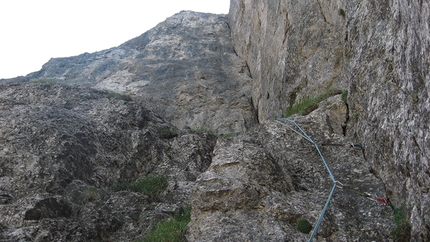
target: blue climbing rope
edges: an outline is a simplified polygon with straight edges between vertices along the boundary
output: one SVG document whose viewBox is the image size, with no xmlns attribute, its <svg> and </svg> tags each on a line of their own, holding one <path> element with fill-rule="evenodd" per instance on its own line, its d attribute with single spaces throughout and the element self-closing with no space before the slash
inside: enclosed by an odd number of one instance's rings
<svg viewBox="0 0 430 242">
<path fill-rule="evenodd" d="M 311 242 L 315 236 L 319 228 L 323 218 L 325 214 L 331 200 L 337 185 L 337 182 L 332 173 L 323 155 L 318 146 L 295 121 L 287 118 L 281 118 L 275 121 L 285 126 L 313 144 L 318 152 L 333 182 L 333 186 L 323 209 L 311 235 L 308 241 Z M 295 125 L 294 126 L 298 128 L 300 132 L 299 132 L 288 124 L 281 122 L 282 121 L 286 121 L 291 123 Z"/>
</svg>

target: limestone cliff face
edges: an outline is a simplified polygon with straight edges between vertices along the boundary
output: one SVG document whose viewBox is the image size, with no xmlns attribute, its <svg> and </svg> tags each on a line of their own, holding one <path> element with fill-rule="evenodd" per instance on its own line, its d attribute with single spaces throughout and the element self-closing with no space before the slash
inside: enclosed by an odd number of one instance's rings
<svg viewBox="0 0 430 242">
<path fill-rule="evenodd" d="M 232 0 L 229 16 L 235 48 L 238 54 L 246 60 L 253 78 L 253 99 L 260 121 L 277 118 L 299 98 L 309 94 L 313 96 L 329 88 L 348 89 L 349 120 L 346 134 L 364 143 L 367 159 L 376 173 L 386 184 L 387 194 L 396 205 L 404 204 L 410 208 L 410 221 L 412 225 L 412 239 L 416 241 L 429 239 L 430 229 L 429 191 L 430 183 L 429 164 L 427 151 L 430 147 L 429 137 L 430 49 L 430 5 L 428 1 L 389 0 L 385 1 L 320 1 L 316 0 L 296 1 L 258 1 Z"/>
<path fill-rule="evenodd" d="M 173 16 L 146 33 L 119 46 L 91 54 L 87 53 L 73 57 L 52 59 L 39 71 L 24 77 L 0 81 L 0 241 L 141 241 L 162 220 L 178 214 L 191 203 L 192 189 L 198 176 L 208 168 L 212 160 L 212 152 L 217 138 L 214 134 L 242 132 L 257 123 L 251 102 L 251 79 L 245 62 L 235 55 L 226 16 L 185 11 Z M 120 184 L 132 184 L 140 179 L 159 175 L 167 179 L 167 187 L 159 194 L 132 191 L 128 188 L 120 191 L 111 188 Z"/>
<path fill-rule="evenodd" d="M 350 81 L 351 105 L 350 115 L 357 116 L 357 121 L 351 124 L 351 134 L 368 141 L 366 145 L 368 159 L 384 181 L 388 190 L 395 202 L 407 204 L 411 209 L 410 220 L 412 224 L 412 234 L 415 241 L 430 239 L 430 168 L 428 151 L 430 147 L 429 129 L 430 125 L 430 68 L 430 3 L 426 1 L 384 1 L 385 5 L 373 3 L 346 5 L 346 10 L 349 23 L 347 24 L 348 47 L 351 51 L 351 56 L 346 67 L 345 78 Z"/>
<path fill-rule="evenodd" d="M 192 205 L 192 215 L 186 234 L 188 241 L 307 241 L 310 235 L 300 232 L 296 224 L 301 217 L 315 226 L 333 183 L 313 145 L 284 125 L 274 120 L 301 100 L 326 94 L 307 111 L 292 116 L 317 144 L 332 144 L 320 147 L 338 182 L 338 186 L 316 237 L 316 241 L 392 241 L 394 225 L 390 206 L 379 206 L 376 197 L 389 197 L 396 208 L 405 205 L 407 224 L 400 229 L 404 240 L 430 241 L 429 156 L 429 91 L 430 7 L 428 1 L 389 0 L 385 1 L 328 1 L 232 0 L 229 16 L 187 12 L 176 14 L 146 33 L 117 47 L 95 53 L 51 60 L 39 71 L 28 76 L 0 82 L 0 241 L 143 241 L 160 220 L 173 218 L 188 204 Z M 118 191 L 111 186 L 128 183 L 153 175 L 165 176 L 168 184 L 161 193 L 150 194 L 128 190 Z M 362 149 L 349 147 L 350 142 L 361 143 Z"/>
<path fill-rule="evenodd" d="M 344 41 L 343 37 L 345 19 L 337 13 L 337 4 L 325 1 L 315 1 L 311 0 L 299 1 L 272 1 L 268 0 L 260 1 L 239 1 L 231 1 L 229 17 L 234 45 L 238 55 L 246 60 L 253 78 L 253 101 L 258 113 L 260 121 L 281 117 L 286 108 L 293 104 L 295 100 L 309 95 L 314 96 L 318 94 L 323 90 L 329 88 L 347 88 L 346 81 L 340 77 L 343 70 Z"/>
<path fill-rule="evenodd" d="M 145 106 L 162 115 L 168 121 L 180 128 L 188 126 L 194 129 L 209 129 L 219 133 L 228 133 L 244 131 L 255 122 L 254 112 L 251 103 L 251 87 L 247 84 L 251 81 L 245 62 L 235 54 L 230 35 L 230 30 L 225 15 L 206 14 L 184 11 L 167 19 L 149 31 L 117 47 L 90 54 L 88 53 L 73 57 L 52 59 L 39 71 L 26 77 L 30 80 L 48 80 L 75 85 L 82 85 L 129 95 L 146 103 Z"/>
</svg>

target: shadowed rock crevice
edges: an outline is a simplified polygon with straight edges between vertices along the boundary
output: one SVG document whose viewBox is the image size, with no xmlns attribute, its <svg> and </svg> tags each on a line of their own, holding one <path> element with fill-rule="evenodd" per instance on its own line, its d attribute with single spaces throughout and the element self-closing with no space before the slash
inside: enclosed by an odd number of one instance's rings
<svg viewBox="0 0 430 242">
<path fill-rule="evenodd" d="M 25 220 L 38 220 L 44 218 L 54 218 L 63 217 L 67 218 L 71 216 L 72 210 L 71 212 L 71 208 L 65 201 L 61 200 L 58 200 L 54 198 L 46 198 L 36 203 L 34 208 L 31 209 L 26 211 L 24 217 Z"/>
</svg>

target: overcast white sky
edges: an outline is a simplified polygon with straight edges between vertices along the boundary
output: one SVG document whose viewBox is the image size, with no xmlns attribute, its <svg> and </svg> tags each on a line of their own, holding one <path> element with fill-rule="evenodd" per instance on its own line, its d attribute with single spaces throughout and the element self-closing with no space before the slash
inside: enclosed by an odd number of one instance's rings
<svg viewBox="0 0 430 242">
<path fill-rule="evenodd" d="M 22 75 L 26 75 L 31 72 L 37 71 L 52 57 L 64 57 L 77 55 L 87 52 L 93 52 L 117 46 L 128 40 L 140 35 L 172 15 L 182 10 L 191 10 L 200 12 L 223 13 L 228 13 L 230 0 L 0 0 L 0 78 L 9 78 Z"/>
</svg>

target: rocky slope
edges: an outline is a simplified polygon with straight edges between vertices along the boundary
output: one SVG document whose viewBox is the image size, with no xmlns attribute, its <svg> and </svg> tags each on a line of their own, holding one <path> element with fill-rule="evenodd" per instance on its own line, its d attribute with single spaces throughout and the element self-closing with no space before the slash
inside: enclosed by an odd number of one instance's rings
<svg viewBox="0 0 430 242">
<path fill-rule="evenodd" d="M 218 139 L 211 165 L 208 170 L 197 179 L 193 199 L 193 216 L 188 237 L 190 241 L 307 241 L 310 235 L 299 232 L 296 223 L 302 216 L 315 225 L 324 206 L 333 184 L 315 147 L 299 135 L 280 123 L 270 121 L 247 133 L 231 139 Z M 392 210 L 387 206 L 380 206 L 375 202 L 358 193 L 362 192 L 372 194 L 372 198 L 385 195 L 384 184 L 371 173 L 370 165 L 364 158 L 361 149 L 352 150 L 346 147 L 327 147 L 321 149 L 334 175 L 341 184 L 337 189 L 315 241 L 379 241 L 390 236 Z M 328 121 L 335 106 L 345 106 L 339 95 L 322 102 L 320 107 L 307 116 L 293 116 L 297 123 L 318 143 L 331 143 L 344 144 L 350 142 L 341 134 L 336 134 Z M 295 126 L 286 122 L 291 127 Z"/>
<path fill-rule="evenodd" d="M 157 115 L 137 102 L 110 97 L 109 93 L 80 87 L 72 87 L 62 84 L 17 83 L 0 85 L 1 130 L 0 171 L 0 215 L 1 241 L 98 241 L 102 240 L 129 241 L 145 235 L 156 223 L 187 204 L 190 199 L 190 188 L 197 176 L 210 165 L 215 139 L 213 135 L 180 131 Z M 166 176 L 168 183 L 167 189 L 158 195 L 127 191 L 117 191 L 110 188 L 120 183 L 130 183 L 142 178 L 156 176 Z"/>
<path fill-rule="evenodd" d="M 366 158 L 375 172 L 386 184 L 387 194 L 397 206 L 404 205 L 408 207 L 413 241 L 430 241 L 429 195 L 430 177 L 427 151 L 430 147 L 428 131 L 430 126 L 429 120 L 430 46 L 430 5 L 428 1 L 389 0 L 385 1 L 322 1 L 316 0 L 294 1 L 255 1 L 232 0 L 230 9 L 229 18 L 235 48 L 240 57 L 246 60 L 253 78 L 253 100 L 260 121 L 269 120 L 280 117 L 286 109 L 309 95 L 313 97 L 331 88 L 349 90 L 348 101 L 349 114 L 346 134 L 365 144 Z"/>
<path fill-rule="evenodd" d="M 228 133 L 244 131 L 255 122 L 255 116 L 251 102 L 250 94 L 251 90 L 249 72 L 245 62 L 236 55 L 231 41 L 230 32 L 226 17 L 210 14 L 196 13 L 184 11 L 169 18 L 144 34 L 117 47 L 91 54 L 87 53 L 74 57 L 52 59 L 38 72 L 29 75 L 25 78 L 31 81 L 53 81 L 71 84 L 82 85 L 129 95 L 146 103 L 145 105 L 163 116 L 166 120 L 178 127 L 188 126 L 194 129 L 210 129 L 218 133 Z"/>
<path fill-rule="evenodd" d="M 428 196 L 430 186 L 426 151 L 428 147 L 429 5 L 422 1 L 408 2 L 404 0 L 379 2 L 365 1 L 256 1 L 232 0 L 229 16 L 184 12 L 173 16 L 146 33 L 117 47 L 95 53 L 50 60 L 40 71 L 27 76 L 0 82 L 0 241 L 142 241 L 162 219 L 174 219 L 191 203 L 191 219 L 185 236 L 188 241 L 307 241 L 311 233 L 301 232 L 296 222 L 306 218 L 314 228 L 333 185 L 329 175 L 315 147 L 283 123 L 275 120 L 305 99 L 314 102 L 308 109 L 291 117 L 318 143 L 338 183 L 332 200 L 314 241 L 428 241 L 430 234 Z M 150 177 L 162 177 L 166 180 L 161 191 L 153 193 L 117 188 Z M 397 212 L 398 221 L 393 221 L 393 210 L 376 202 L 376 197 L 389 197 L 396 209 L 404 205 L 404 214 Z M 350 142 L 361 143 L 361 148 L 350 149 Z"/>
</svg>

